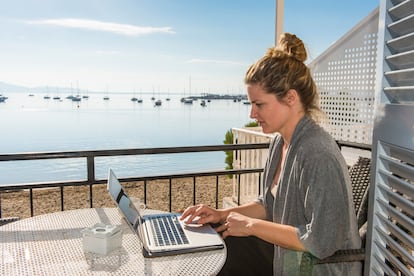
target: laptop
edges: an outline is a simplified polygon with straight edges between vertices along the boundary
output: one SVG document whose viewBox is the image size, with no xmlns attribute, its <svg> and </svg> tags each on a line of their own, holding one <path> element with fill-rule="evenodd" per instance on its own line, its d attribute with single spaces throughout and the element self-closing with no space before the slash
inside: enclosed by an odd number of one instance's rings
<svg viewBox="0 0 414 276">
<path fill-rule="evenodd" d="M 112 169 L 109 169 L 107 188 L 112 199 L 116 204 L 126 222 L 131 229 L 138 237 L 141 241 L 143 246 L 143 253 L 144 257 L 156 257 L 220 249 L 224 248 L 224 242 L 219 234 L 213 228 L 210 224 L 201 225 L 197 224 L 187 224 L 179 219 L 181 214 L 165 213 L 146 215 L 142 216 L 127 194 L 114 173 Z"/>
</svg>

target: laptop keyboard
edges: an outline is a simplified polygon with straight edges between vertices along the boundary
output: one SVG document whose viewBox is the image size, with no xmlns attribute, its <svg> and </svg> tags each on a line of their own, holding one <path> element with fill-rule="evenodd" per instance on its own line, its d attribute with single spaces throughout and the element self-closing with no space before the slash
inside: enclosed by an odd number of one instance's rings
<svg viewBox="0 0 414 276">
<path fill-rule="evenodd" d="M 182 244 L 188 244 L 189 242 L 179 221 L 176 216 L 159 216 L 151 218 L 150 223 L 154 236 L 155 246 L 164 246 Z"/>
</svg>

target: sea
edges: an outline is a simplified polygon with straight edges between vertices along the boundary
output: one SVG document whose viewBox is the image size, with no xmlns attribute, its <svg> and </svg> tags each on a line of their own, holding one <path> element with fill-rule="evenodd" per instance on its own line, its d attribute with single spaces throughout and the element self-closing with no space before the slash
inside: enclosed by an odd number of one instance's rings
<svg viewBox="0 0 414 276">
<path fill-rule="evenodd" d="M 234 127 L 242 127 L 253 120 L 249 119 L 250 107 L 241 101 L 219 99 L 208 101 L 204 107 L 200 99 L 188 104 L 181 102 L 182 94 L 166 93 L 139 93 L 96 93 L 90 92 L 78 102 L 65 98 L 69 95 L 37 93 L 2 93 L 9 98 L 0 104 L 1 133 L 0 138 L 0 154 L 42 152 L 121 149 L 213 145 L 222 145 L 226 132 Z M 96 179 L 105 178 L 110 167 L 121 177 L 142 176 L 225 169 L 225 152 L 211 152 L 209 153 L 196 153 L 149 155 L 103 158 L 96 158 Z M 82 159 L 65 159 L 0 162 L 0 185 L 86 179 L 86 161 Z M 163 102 L 159 107 L 154 104 L 157 98 Z M 132 97 L 140 98 L 143 102 L 131 101 Z"/>
</svg>

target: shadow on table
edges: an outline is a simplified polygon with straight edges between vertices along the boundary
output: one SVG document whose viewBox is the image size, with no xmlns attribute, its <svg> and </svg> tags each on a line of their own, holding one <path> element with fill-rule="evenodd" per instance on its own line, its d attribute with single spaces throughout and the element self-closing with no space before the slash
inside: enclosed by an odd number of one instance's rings
<svg viewBox="0 0 414 276">
<path fill-rule="evenodd" d="M 124 248 L 120 248 L 115 250 L 107 255 L 102 255 L 88 252 L 84 252 L 86 261 L 91 271 L 98 271 L 115 272 L 118 268 L 127 263 L 129 259 L 128 252 Z"/>
<path fill-rule="evenodd" d="M 83 237 L 81 231 L 85 228 L 72 228 L 70 229 L 62 229 L 40 230 L 26 230 L 28 231 L 22 230 L 18 231 L 12 230 L 8 231 L 2 231 L 1 234 L 0 242 L 21 242 L 44 241 L 62 240 L 71 239 L 78 239 Z M 15 237 L 18 236 L 18 238 Z"/>
</svg>

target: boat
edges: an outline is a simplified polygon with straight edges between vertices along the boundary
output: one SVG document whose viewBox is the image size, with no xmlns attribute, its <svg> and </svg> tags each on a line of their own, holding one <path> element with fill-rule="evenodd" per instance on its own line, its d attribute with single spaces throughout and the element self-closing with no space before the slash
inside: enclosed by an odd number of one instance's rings
<svg viewBox="0 0 414 276">
<path fill-rule="evenodd" d="M 85 99 L 89 99 L 88 91 L 87 90 L 83 96 L 82 94 L 82 98 Z"/>
<path fill-rule="evenodd" d="M 108 92 L 108 88 L 106 88 L 105 96 L 103 98 L 104 101 L 106 101 L 110 99 Z"/>
<path fill-rule="evenodd" d="M 76 102 L 80 102 L 81 101 L 81 97 L 79 96 L 73 96 L 72 99 L 72 101 Z"/>
<path fill-rule="evenodd" d="M 159 99 L 157 100 L 156 100 L 154 104 L 156 105 L 154 106 L 161 106 L 162 105 L 162 101 Z"/>
<path fill-rule="evenodd" d="M 187 99 L 184 99 L 184 104 L 192 104 L 193 103 L 193 99 L 189 98 L 185 98 Z"/>
<path fill-rule="evenodd" d="M 131 101 L 139 103 L 142 103 L 143 101 L 142 97 L 136 97 L 136 94 L 134 90 L 134 95 L 131 99 Z"/>
<path fill-rule="evenodd" d="M 185 104 L 193 104 L 193 98 L 190 97 L 186 97 L 182 99 L 182 102 Z M 189 94 L 191 97 L 191 75 L 189 78 Z"/>
<path fill-rule="evenodd" d="M 182 101 L 184 104 L 192 104 L 193 103 L 193 99 L 191 98 L 183 98 Z"/>
<path fill-rule="evenodd" d="M 46 99 L 50 99 L 51 97 L 49 95 L 49 89 L 47 88 L 45 95 L 43 98 Z"/>
<path fill-rule="evenodd" d="M 0 102 L 5 102 L 6 98 L 7 99 L 9 98 L 0 94 Z"/>
<path fill-rule="evenodd" d="M 135 89 L 134 91 L 134 95 L 131 99 L 131 102 L 138 102 L 138 99 L 135 95 Z"/>
</svg>

